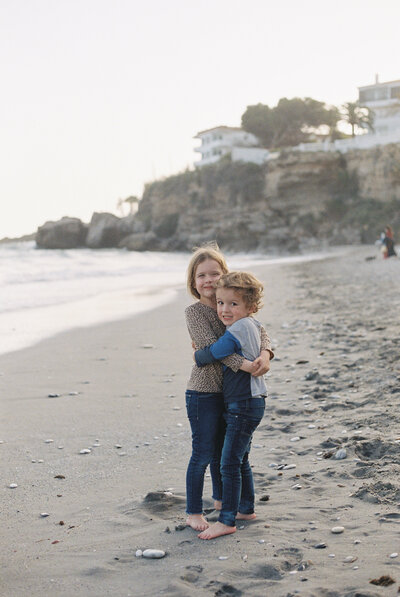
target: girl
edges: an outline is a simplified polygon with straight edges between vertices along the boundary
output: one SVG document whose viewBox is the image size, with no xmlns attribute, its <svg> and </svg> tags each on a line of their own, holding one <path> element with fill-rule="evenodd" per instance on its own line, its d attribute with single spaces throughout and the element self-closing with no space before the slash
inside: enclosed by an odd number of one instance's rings
<svg viewBox="0 0 400 597">
<path fill-rule="evenodd" d="M 203 531 L 209 526 L 203 515 L 202 497 L 205 471 L 209 463 L 212 482 L 212 494 L 215 509 L 221 509 L 222 485 L 220 471 L 220 459 L 224 436 L 224 401 L 222 393 L 222 367 L 218 361 L 201 368 L 193 366 L 186 393 L 186 406 L 192 432 L 192 455 L 188 466 L 186 478 L 187 506 L 187 524 L 196 530 Z M 187 284 L 189 292 L 197 301 L 185 310 L 187 327 L 195 349 L 200 349 L 213 343 L 225 333 L 225 325 L 218 319 L 215 288 L 219 278 L 228 271 L 225 259 L 216 244 L 210 244 L 196 250 L 189 264 L 187 276 Z M 241 369 L 255 376 L 263 375 L 269 368 L 269 360 L 272 353 L 269 339 L 263 327 L 261 333 L 261 355 L 253 362 L 247 361 L 244 357 L 237 354 L 231 355 L 221 361 L 235 372 Z M 237 518 L 248 519 L 256 516 L 238 513 Z"/>
</svg>

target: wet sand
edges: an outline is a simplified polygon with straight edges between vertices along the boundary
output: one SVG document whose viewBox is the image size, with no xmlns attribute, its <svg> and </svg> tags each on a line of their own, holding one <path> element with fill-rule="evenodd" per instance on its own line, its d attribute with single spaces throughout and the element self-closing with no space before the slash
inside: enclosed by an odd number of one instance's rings
<svg viewBox="0 0 400 597">
<path fill-rule="evenodd" d="M 257 492 L 257 520 L 238 524 L 237 533 L 208 542 L 198 540 L 196 532 L 185 526 L 185 472 L 190 452 L 190 433 L 184 406 L 184 391 L 192 359 L 182 311 L 191 300 L 182 291 L 175 302 L 128 320 L 64 333 L 30 348 L 0 357 L 2 487 L 0 493 L 2 520 L 1 545 L 2 574 L 0 594 L 10 597 L 54 595 L 58 597 L 190 595 L 365 597 L 398 595 L 400 583 L 400 556 L 390 557 L 400 551 L 400 433 L 398 407 L 400 395 L 400 259 L 381 260 L 375 248 L 360 247 L 343 256 L 303 264 L 260 266 L 251 269 L 265 282 L 267 301 L 258 316 L 270 333 L 276 353 L 268 378 L 269 396 L 264 419 L 255 434 L 251 457 Z M 137 549 L 156 548 L 168 552 L 164 559 L 152 560 L 136 557 Z M 213 519 L 209 476 L 205 485 L 205 506 Z M 386 587 L 370 583 L 383 576 L 395 581 Z"/>
</svg>

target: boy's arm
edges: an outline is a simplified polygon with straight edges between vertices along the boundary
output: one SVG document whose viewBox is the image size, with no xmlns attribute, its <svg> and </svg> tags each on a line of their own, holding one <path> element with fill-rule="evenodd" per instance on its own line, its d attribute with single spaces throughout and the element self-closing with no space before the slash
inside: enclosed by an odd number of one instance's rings
<svg viewBox="0 0 400 597">
<path fill-rule="evenodd" d="M 218 340 L 218 337 L 213 329 L 210 321 L 206 315 L 189 307 L 185 311 L 186 322 L 189 333 L 195 348 L 209 346 Z M 233 353 L 221 360 L 222 363 L 231 369 L 236 372 L 240 369 L 245 361 L 245 358 L 241 355 Z"/>
<path fill-rule="evenodd" d="M 227 330 L 224 335 L 213 344 L 197 351 L 194 354 L 195 361 L 197 366 L 201 367 L 213 362 L 220 360 L 234 353 L 238 350 L 240 350 L 240 345 L 236 338 Z"/>
</svg>

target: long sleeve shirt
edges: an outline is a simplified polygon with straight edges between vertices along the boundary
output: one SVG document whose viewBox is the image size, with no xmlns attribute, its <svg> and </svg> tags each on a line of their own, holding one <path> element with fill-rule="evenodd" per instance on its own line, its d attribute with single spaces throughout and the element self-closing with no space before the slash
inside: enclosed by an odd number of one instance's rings
<svg viewBox="0 0 400 597">
<path fill-rule="evenodd" d="M 249 360 L 254 360 L 259 355 L 261 347 L 261 324 L 252 317 L 245 317 L 240 319 L 228 327 L 224 335 L 211 345 L 195 352 L 195 357 L 196 363 L 199 367 L 206 366 L 216 360 L 221 360 L 232 354 L 238 354 L 242 355 Z M 259 396 L 266 396 L 267 392 L 267 388 L 263 377 L 254 377 L 243 371 L 239 371 L 235 372 L 223 365 L 223 388 L 224 400 L 227 402 L 232 402 Z"/>
<path fill-rule="evenodd" d="M 216 311 L 212 308 L 200 302 L 197 302 L 186 308 L 185 313 L 186 322 L 189 334 L 196 348 L 200 349 L 210 345 L 217 341 L 225 332 L 225 326 L 219 319 Z M 200 392 L 215 393 L 222 392 L 223 386 L 223 377 L 222 366 L 220 362 L 216 361 L 204 367 L 193 366 L 189 380 L 186 389 Z M 222 359 L 222 363 L 235 372 L 239 370 L 245 358 L 238 354 L 233 354 L 226 358 Z M 264 327 L 261 327 L 261 350 L 268 350 L 273 358 L 273 354 L 270 341 Z"/>
</svg>

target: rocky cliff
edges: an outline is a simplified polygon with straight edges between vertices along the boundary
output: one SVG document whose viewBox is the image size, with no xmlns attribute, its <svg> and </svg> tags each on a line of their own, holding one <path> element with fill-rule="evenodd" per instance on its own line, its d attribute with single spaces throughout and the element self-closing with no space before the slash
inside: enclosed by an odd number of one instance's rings
<svg viewBox="0 0 400 597">
<path fill-rule="evenodd" d="M 278 158 L 262 166 L 244 163 L 226 161 L 194 171 L 189 171 L 147 185 L 136 216 L 119 221 L 108 214 L 96 214 L 90 223 L 86 239 L 90 239 L 89 247 L 118 246 L 134 250 L 187 250 L 208 240 L 216 239 L 222 248 L 240 251 L 268 250 L 289 251 L 330 244 L 373 242 L 386 224 L 391 224 L 398 232 L 400 224 L 400 144 L 347 152 L 349 153 L 283 151 Z"/>
<path fill-rule="evenodd" d="M 278 158 L 261 167 L 256 165 L 224 162 L 193 172 L 187 172 L 147 186 L 134 222 L 134 234 L 121 242 L 128 248 L 150 247 L 165 250 L 183 250 L 210 239 L 216 239 L 224 249 L 248 250 L 277 249 L 294 250 L 313 245 L 370 242 L 377 238 L 385 224 L 390 223 L 398 230 L 400 226 L 400 145 L 389 145 L 368 150 L 351 151 L 346 154 L 327 152 L 282 152 Z"/>
</svg>

